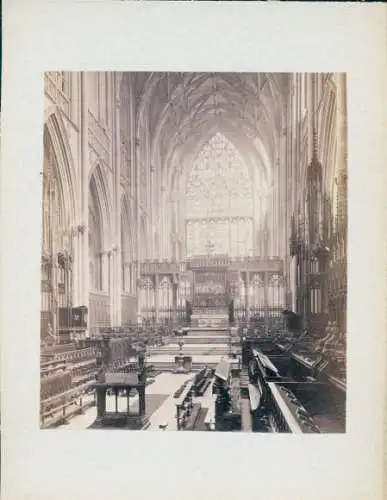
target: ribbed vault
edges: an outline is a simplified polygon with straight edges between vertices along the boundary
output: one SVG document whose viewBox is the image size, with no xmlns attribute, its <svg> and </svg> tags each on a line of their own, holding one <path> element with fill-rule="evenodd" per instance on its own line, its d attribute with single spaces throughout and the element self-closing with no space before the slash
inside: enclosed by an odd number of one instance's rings
<svg viewBox="0 0 387 500">
<path fill-rule="evenodd" d="M 147 157 L 148 165 L 155 174 L 150 201 L 156 212 L 167 220 L 162 227 L 165 232 L 171 222 L 171 200 L 183 199 L 189 173 L 196 158 L 206 143 L 217 133 L 221 133 L 235 146 L 249 170 L 251 181 L 257 195 L 264 199 L 270 190 L 274 179 L 273 171 L 276 167 L 280 148 L 279 142 L 285 119 L 285 107 L 289 85 L 289 75 L 261 73 L 131 73 L 130 85 L 135 95 L 136 109 L 136 136 L 140 145 L 141 169 L 144 180 L 148 174 L 142 158 Z M 181 203 L 180 210 L 185 206 Z"/>
</svg>

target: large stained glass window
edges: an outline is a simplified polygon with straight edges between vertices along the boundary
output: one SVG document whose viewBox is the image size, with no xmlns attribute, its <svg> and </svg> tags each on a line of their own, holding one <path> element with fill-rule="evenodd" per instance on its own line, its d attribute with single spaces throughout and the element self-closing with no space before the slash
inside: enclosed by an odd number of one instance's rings
<svg viewBox="0 0 387 500">
<path fill-rule="evenodd" d="M 196 159 L 188 179 L 186 198 L 187 256 L 206 254 L 210 252 L 216 254 L 227 254 L 231 256 L 246 256 L 252 254 L 253 230 L 253 206 L 251 181 L 248 169 L 237 149 L 219 132 L 206 144 Z"/>
</svg>

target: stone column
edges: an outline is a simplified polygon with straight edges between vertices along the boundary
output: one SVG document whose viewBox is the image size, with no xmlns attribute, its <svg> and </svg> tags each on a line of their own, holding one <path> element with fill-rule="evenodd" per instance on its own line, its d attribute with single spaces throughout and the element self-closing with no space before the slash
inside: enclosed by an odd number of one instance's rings
<svg viewBox="0 0 387 500">
<path fill-rule="evenodd" d="M 77 306 L 80 305 L 79 294 L 79 248 L 78 235 L 78 231 L 76 227 L 74 227 L 71 232 L 72 244 L 72 260 L 73 258 L 72 267 L 72 295 L 73 305 Z"/>
<path fill-rule="evenodd" d="M 338 160 L 337 187 L 337 229 L 340 238 L 339 245 L 339 249 L 340 253 L 338 257 L 341 262 L 340 269 L 340 277 L 343 284 L 339 293 L 340 298 L 340 302 L 336 301 L 336 322 L 337 320 L 342 333 L 346 333 L 347 328 L 346 311 L 347 267 L 347 231 L 348 223 L 347 219 L 348 215 L 347 202 L 347 195 L 348 191 L 347 184 L 347 99 L 346 90 L 347 86 L 345 73 L 341 73 L 337 75 L 337 119 L 338 141 L 337 145 L 338 151 L 337 156 Z"/>
<path fill-rule="evenodd" d="M 265 271 L 264 274 L 264 318 L 265 330 L 266 334 L 268 333 L 269 329 L 269 320 L 268 299 L 268 293 L 269 279 L 268 272 Z"/>
<path fill-rule="evenodd" d="M 122 307 L 121 300 L 122 287 L 121 260 L 121 253 L 119 248 L 115 248 L 113 252 L 114 277 L 114 326 L 121 327 L 121 311 Z"/>
<path fill-rule="evenodd" d="M 288 166 L 287 143 L 286 138 L 287 134 L 286 123 L 286 118 L 285 120 L 281 135 L 281 188 L 280 211 L 282 239 L 281 245 L 280 258 L 286 259 L 289 241 L 290 217 L 290 201 L 288 204 Z"/>
<path fill-rule="evenodd" d="M 129 269 L 130 285 L 129 290 L 131 295 L 134 295 L 135 291 L 134 280 L 134 273 L 133 264 L 131 261 L 129 264 Z"/>
<path fill-rule="evenodd" d="M 135 138 L 135 156 L 136 186 L 136 252 L 136 260 L 137 282 L 137 316 L 139 320 L 141 316 L 140 297 L 141 269 L 141 235 L 142 231 L 141 224 L 141 206 L 140 193 L 141 195 L 140 186 L 140 172 L 139 149 L 140 143 L 139 138 Z"/>
<path fill-rule="evenodd" d="M 239 269 L 237 272 L 237 288 L 238 304 L 240 304 L 241 296 L 241 288 L 240 284 L 241 282 L 241 272 Z M 234 317 L 235 315 L 235 298 L 234 300 Z M 239 323 L 239 318 L 238 321 Z M 237 319 L 236 317 L 235 319 Z"/>
<path fill-rule="evenodd" d="M 107 292 L 109 291 L 108 272 L 108 258 L 107 253 L 108 252 L 104 251 L 99 254 L 101 269 L 101 275 L 102 281 L 101 285 L 102 291 Z"/>
<path fill-rule="evenodd" d="M 339 168 L 344 170 L 346 173 L 347 169 L 347 108 L 346 85 L 346 73 L 341 73 L 336 76 L 337 82 L 337 127 L 339 139 L 337 145 L 337 155 L 339 164 Z"/>
<path fill-rule="evenodd" d="M 110 306 L 111 314 L 111 325 L 112 327 L 116 326 L 116 250 L 117 249 L 113 248 L 110 253 L 110 259 L 109 261 L 110 265 L 109 269 L 110 269 L 110 300 L 111 308 Z"/>
<path fill-rule="evenodd" d="M 109 316 L 110 320 L 110 326 L 113 326 L 113 310 L 114 306 L 113 301 L 113 288 L 112 257 L 112 252 L 108 250 L 107 255 L 107 266 L 108 286 L 109 308 L 110 312 Z"/>
<path fill-rule="evenodd" d="M 250 280 L 249 271 L 247 271 L 246 274 L 245 292 L 246 310 L 246 319 L 249 320 L 250 316 L 250 310 L 249 312 L 250 303 L 249 290 L 250 284 Z"/>
<path fill-rule="evenodd" d="M 89 175 L 89 124 L 88 115 L 89 111 L 88 104 L 87 79 L 86 73 L 82 72 L 80 77 L 81 87 L 81 114 L 80 125 L 81 147 L 81 179 L 82 191 L 81 200 L 82 222 L 79 227 L 80 237 L 79 235 L 82 251 L 82 269 L 81 285 L 82 293 L 80 300 L 83 305 L 89 308 L 89 248 L 88 233 L 87 229 L 88 225 Z"/>
<path fill-rule="evenodd" d="M 113 76 L 113 82 L 114 111 L 113 115 L 114 119 L 114 125 L 113 145 L 113 153 L 115 206 L 115 266 L 115 326 L 121 326 L 122 314 L 122 302 L 121 298 L 122 290 L 122 269 L 121 236 L 121 154 L 120 119 L 120 82 L 119 77 Z"/>
<path fill-rule="evenodd" d="M 159 276 L 157 272 L 154 276 L 154 292 L 155 316 L 155 323 L 158 324 L 159 320 Z"/>
<path fill-rule="evenodd" d="M 173 277 L 172 293 L 173 305 L 173 324 L 176 325 L 177 323 L 177 300 L 178 284 L 179 283 L 175 282 L 175 278 Z"/>
<path fill-rule="evenodd" d="M 124 260 L 123 267 L 123 278 L 122 289 L 122 293 L 127 294 L 129 291 L 128 287 L 129 281 L 129 263 L 125 261 Z"/>
</svg>

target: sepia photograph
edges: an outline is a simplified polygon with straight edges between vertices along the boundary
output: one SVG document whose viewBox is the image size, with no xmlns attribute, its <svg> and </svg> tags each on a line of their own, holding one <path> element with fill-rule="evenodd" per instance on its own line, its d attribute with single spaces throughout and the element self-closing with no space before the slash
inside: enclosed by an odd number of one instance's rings
<svg viewBox="0 0 387 500">
<path fill-rule="evenodd" d="M 347 327 L 347 85 L 345 73 L 90 72 L 49 71 L 44 74 L 44 110 L 42 190 L 40 374 L 40 428 L 64 430 L 98 429 L 309 434 L 346 433 Z"/>
</svg>

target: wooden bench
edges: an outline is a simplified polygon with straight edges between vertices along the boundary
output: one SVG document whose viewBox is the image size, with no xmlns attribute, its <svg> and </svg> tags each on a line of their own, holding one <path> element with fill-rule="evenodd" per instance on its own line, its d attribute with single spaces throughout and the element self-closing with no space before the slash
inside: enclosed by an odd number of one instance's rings
<svg viewBox="0 0 387 500">
<path fill-rule="evenodd" d="M 196 395 L 199 396 L 203 396 L 208 388 L 211 382 L 211 380 L 209 379 L 205 379 L 207 380 L 204 380 L 199 389 L 196 390 Z"/>
<path fill-rule="evenodd" d="M 197 403 L 196 402 L 193 406 L 192 411 L 190 415 L 184 428 L 184 430 L 189 431 L 195 430 L 194 429 L 194 428 L 199 416 L 201 408 L 201 404 Z"/>
</svg>

